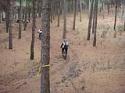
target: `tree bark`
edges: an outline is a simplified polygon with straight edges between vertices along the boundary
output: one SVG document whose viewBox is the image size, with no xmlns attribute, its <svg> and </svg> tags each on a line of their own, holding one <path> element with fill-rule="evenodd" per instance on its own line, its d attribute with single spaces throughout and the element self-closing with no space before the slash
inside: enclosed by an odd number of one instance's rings
<svg viewBox="0 0 125 93">
<path fill-rule="evenodd" d="M 108 14 L 110 13 L 110 6 L 108 2 L 107 6 Z"/>
<path fill-rule="evenodd" d="M 32 13 L 33 18 L 32 21 L 32 35 L 31 46 L 30 51 L 31 49 L 30 58 L 32 61 L 34 58 L 34 48 L 35 40 L 35 36 L 36 22 L 36 0 L 33 0 L 32 3 L 33 8 Z"/>
<path fill-rule="evenodd" d="M 94 36 L 93 45 L 95 48 L 96 44 L 96 35 L 97 25 L 97 21 L 98 9 L 98 0 L 95 0 L 95 11 L 94 16 L 95 14 L 94 19 L 94 25 L 95 23 L 94 28 Z"/>
<path fill-rule="evenodd" d="M 20 4 L 19 11 L 19 30 L 18 39 L 21 39 L 21 35 L 22 25 L 22 17 L 21 19 L 22 15 L 22 12 L 21 14 L 22 10 L 22 1 L 20 0 Z"/>
<path fill-rule="evenodd" d="M 27 12 L 28 8 L 28 1 L 26 0 L 26 3 L 25 12 L 24 16 L 25 14 L 24 21 L 24 32 L 26 30 L 27 26 L 27 16 L 28 12 L 27 14 L 28 10 Z"/>
<path fill-rule="evenodd" d="M 41 7 L 42 8 L 41 4 L 42 6 L 42 1 L 40 0 L 38 0 L 38 11 L 39 17 L 41 17 L 41 13 L 42 12 L 41 9 L 42 11 Z"/>
<path fill-rule="evenodd" d="M 49 72 L 49 68 L 50 54 L 50 2 L 51 4 L 50 0 L 43 0 L 42 11 L 42 27 L 43 33 L 41 35 L 41 48 L 42 46 L 41 53 L 41 67 L 42 69 L 41 74 L 42 72 L 41 77 L 41 92 L 39 93 L 50 93 L 50 85 Z"/>
<path fill-rule="evenodd" d="M 89 0 L 89 16 L 91 11 L 92 0 Z"/>
<path fill-rule="evenodd" d="M 118 8 L 117 1 L 115 3 L 115 16 L 114 27 L 114 31 L 116 31 L 117 18 L 117 14 L 118 10 L 117 12 Z"/>
<path fill-rule="evenodd" d="M 74 15 L 73 26 L 73 30 L 75 30 L 76 20 L 76 12 L 77 8 L 76 10 L 77 6 L 77 0 L 75 0 L 74 3 L 74 9 L 75 7 L 74 11 Z"/>
<path fill-rule="evenodd" d="M 63 35 L 63 39 L 66 39 L 66 31 L 67 33 L 66 28 L 66 0 L 62 0 L 64 1 L 63 6 L 64 11 L 63 9 L 63 11 L 64 15 L 63 13 L 64 19 L 64 26 Z"/>
<path fill-rule="evenodd" d="M 53 22 L 53 18 L 52 7 L 52 2 L 50 6 L 51 6 L 51 7 L 50 11 L 51 9 L 50 14 L 50 22 L 52 23 Z"/>
<path fill-rule="evenodd" d="M 90 36 L 91 32 L 92 22 L 93 10 L 93 6 L 94 0 L 92 0 L 91 5 L 91 7 L 89 17 L 88 30 L 87 40 L 90 40 Z"/>
<path fill-rule="evenodd" d="M 80 23 L 82 20 L 82 9 L 81 4 L 81 0 L 79 0 L 79 3 L 80 7 L 79 5 L 80 11 L 79 10 L 80 13 Z"/>
<path fill-rule="evenodd" d="M 58 3 L 58 21 L 57 25 L 59 28 L 60 24 L 60 0 Z"/>
<path fill-rule="evenodd" d="M 7 2 L 7 6 L 8 6 L 6 10 L 5 16 L 6 24 L 6 33 L 10 32 L 9 31 L 9 6 Z"/>
<path fill-rule="evenodd" d="M 2 23 L 2 12 L 0 10 L 0 23 Z"/>
<path fill-rule="evenodd" d="M 124 32 L 125 30 L 125 19 L 124 21 Z"/>
<path fill-rule="evenodd" d="M 9 0 L 7 1 L 9 6 L 7 7 L 9 7 L 8 10 L 9 23 L 9 30 L 8 28 L 9 34 L 9 49 L 13 49 L 12 36 L 12 11 L 13 7 L 12 9 L 12 4 L 11 0 Z"/>
</svg>

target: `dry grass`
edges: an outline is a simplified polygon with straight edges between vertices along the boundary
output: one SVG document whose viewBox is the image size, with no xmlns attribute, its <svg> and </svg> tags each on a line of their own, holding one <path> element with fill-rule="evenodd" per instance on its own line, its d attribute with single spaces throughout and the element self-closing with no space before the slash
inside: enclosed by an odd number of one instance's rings
<svg viewBox="0 0 125 93">
<path fill-rule="evenodd" d="M 106 16 L 104 20 L 100 15 L 98 22 L 97 41 L 97 47 L 93 48 L 92 45 L 93 35 L 90 41 L 86 41 L 87 29 L 88 19 L 87 15 L 82 15 L 82 22 L 79 22 L 79 17 L 77 17 L 76 26 L 76 30 L 73 32 L 72 27 L 73 20 L 72 15 L 69 15 L 67 19 L 67 37 L 70 43 L 70 46 L 67 61 L 63 60 L 61 55 L 60 44 L 62 40 L 63 20 L 61 20 L 61 24 L 59 28 L 57 27 L 57 23 L 56 19 L 51 25 L 51 58 L 50 62 L 51 66 L 50 71 L 51 89 L 51 93 L 125 93 L 125 56 L 125 33 L 117 34 L 116 38 L 113 37 L 114 33 L 113 29 L 113 17 L 111 16 L 107 17 Z M 22 39 L 20 40 L 17 39 L 18 31 L 18 27 L 15 23 L 13 32 L 14 36 L 14 50 L 8 50 L 8 35 L 3 31 L 5 30 L 4 25 L 0 26 L 0 78 L 0 93 L 38 93 L 40 90 L 40 75 L 38 75 L 38 72 L 40 56 L 41 44 L 38 38 L 38 34 L 36 32 L 35 49 L 35 61 L 29 61 L 30 54 L 31 30 L 31 23 L 28 27 L 27 31 L 22 31 Z M 39 29 L 41 23 L 38 18 L 37 23 Z M 117 22 L 120 24 L 120 21 Z"/>
</svg>

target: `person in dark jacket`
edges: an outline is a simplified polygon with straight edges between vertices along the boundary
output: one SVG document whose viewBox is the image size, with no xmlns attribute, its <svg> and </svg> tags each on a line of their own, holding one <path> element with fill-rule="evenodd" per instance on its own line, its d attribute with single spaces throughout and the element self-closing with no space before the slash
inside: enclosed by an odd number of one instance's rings
<svg viewBox="0 0 125 93">
<path fill-rule="evenodd" d="M 62 51 L 62 56 L 65 52 L 66 54 L 67 55 L 69 44 L 67 40 L 65 39 L 64 39 L 61 45 Z"/>
</svg>

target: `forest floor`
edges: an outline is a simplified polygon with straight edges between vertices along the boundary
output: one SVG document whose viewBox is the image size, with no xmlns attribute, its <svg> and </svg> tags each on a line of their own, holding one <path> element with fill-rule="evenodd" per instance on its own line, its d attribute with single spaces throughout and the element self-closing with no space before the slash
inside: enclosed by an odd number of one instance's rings
<svg viewBox="0 0 125 93">
<path fill-rule="evenodd" d="M 57 19 L 52 22 L 51 27 L 51 46 L 50 73 L 51 89 L 51 93 L 125 93 L 125 32 L 117 31 L 117 36 L 118 37 L 114 38 L 114 33 L 113 28 L 114 16 L 106 16 L 104 19 L 101 15 L 98 19 L 97 43 L 97 47 L 92 47 L 93 34 L 90 41 L 86 40 L 87 33 L 88 15 L 82 15 L 82 22 L 79 22 L 79 17 L 77 17 L 76 28 L 75 32 L 72 29 L 73 18 L 70 14 L 67 19 L 67 37 L 70 44 L 68 56 L 67 60 L 64 60 L 61 55 L 60 45 L 62 41 L 63 21 L 62 19 L 61 22 L 60 27 L 57 27 Z M 18 25 L 16 24 L 13 25 L 13 50 L 8 50 L 8 33 L 5 33 L 5 26 L 2 24 L 0 24 L 0 93 L 40 93 L 40 75 L 38 70 L 40 60 L 41 44 L 40 40 L 38 38 L 38 34 L 36 31 L 35 50 L 35 60 L 33 61 L 30 60 L 30 54 L 31 32 L 31 24 L 30 22 L 26 31 L 22 31 L 22 39 L 18 40 Z M 39 19 L 37 21 L 37 29 L 39 28 L 41 23 Z M 118 28 L 121 28 L 121 22 L 119 18 L 118 23 Z"/>
</svg>

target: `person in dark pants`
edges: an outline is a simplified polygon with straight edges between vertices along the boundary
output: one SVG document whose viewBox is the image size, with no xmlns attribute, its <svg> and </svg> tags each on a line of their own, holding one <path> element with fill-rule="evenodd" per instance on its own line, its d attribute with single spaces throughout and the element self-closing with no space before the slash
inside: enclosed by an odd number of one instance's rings
<svg viewBox="0 0 125 93">
<path fill-rule="evenodd" d="M 67 55 L 69 45 L 68 41 L 65 39 L 64 39 L 61 45 L 62 50 L 62 54 L 63 56 L 66 52 L 66 57 Z"/>
</svg>

